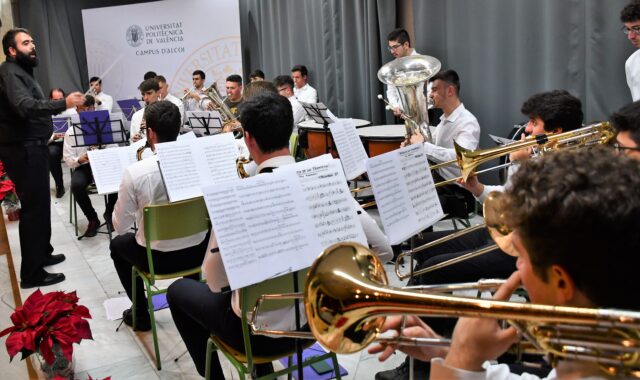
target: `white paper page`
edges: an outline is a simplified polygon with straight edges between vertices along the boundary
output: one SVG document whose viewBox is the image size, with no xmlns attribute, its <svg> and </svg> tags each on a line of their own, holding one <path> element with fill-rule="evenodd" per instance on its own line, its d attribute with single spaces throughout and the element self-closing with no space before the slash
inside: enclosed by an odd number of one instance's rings
<svg viewBox="0 0 640 380">
<path fill-rule="evenodd" d="M 102 195 L 118 192 L 124 171 L 131 163 L 136 161 L 131 161 L 131 150 L 129 146 L 96 150 L 92 150 L 88 151 L 89 161 L 98 193 Z"/>
<path fill-rule="evenodd" d="M 305 203 L 299 183 L 293 171 L 265 174 L 241 180 L 228 181 L 215 185 L 207 186 L 202 189 L 231 288 L 236 289 L 246 286 L 309 266 L 321 249 L 310 221 L 311 217 Z"/>
<path fill-rule="evenodd" d="M 106 314 L 107 320 L 114 321 L 122 318 L 123 312 L 131 307 L 132 303 L 128 297 L 118 297 L 106 299 L 103 303 L 103 306 L 105 310 Z"/>
<path fill-rule="evenodd" d="M 367 170 L 378 207 L 385 232 L 391 245 L 398 244 L 433 224 L 443 216 L 442 210 L 422 146 L 415 144 L 371 158 L 367 160 Z"/>
<path fill-rule="evenodd" d="M 221 134 L 199 138 L 195 142 L 191 142 L 198 153 L 204 156 L 196 162 L 200 176 L 201 186 L 204 186 L 230 180 L 238 179 L 236 160 L 238 158 L 239 152 L 232 133 Z"/>
<path fill-rule="evenodd" d="M 194 132 L 192 131 L 191 131 L 184 134 L 179 135 L 178 134 L 177 141 L 188 140 L 192 140 L 197 138 Z"/>
<path fill-rule="evenodd" d="M 339 159 L 333 159 L 328 154 L 315 159 L 308 160 L 282 168 L 281 170 L 294 170 L 299 179 L 307 207 L 311 211 L 312 223 L 323 250 L 334 243 L 348 241 L 357 242 L 367 247 L 367 239 L 359 220 L 350 191 L 340 165 Z"/>
<path fill-rule="evenodd" d="M 351 180 L 363 174 L 366 170 L 366 161 L 368 157 L 361 140 L 356 130 L 355 124 L 352 119 L 340 119 L 328 126 L 330 130 L 337 148 L 345 175 L 347 179 Z"/>
</svg>

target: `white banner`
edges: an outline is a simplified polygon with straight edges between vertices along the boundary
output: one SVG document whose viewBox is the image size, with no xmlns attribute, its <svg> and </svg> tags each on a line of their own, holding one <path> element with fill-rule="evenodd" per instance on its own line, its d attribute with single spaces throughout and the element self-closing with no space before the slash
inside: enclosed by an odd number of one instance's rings
<svg viewBox="0 0 640 380">
<path fill-rule="evenodd" d="M 88 9 L 82 11 L 89 77 L 96 76 L 103 78 L 103 91 L 117 100 L 135 97 L 140 99 L 140 93 L 137 89 L 147 71 L 153 71 L 166 77 L 170 86 L 169 91 L 180 98 L 184 89 L 192 87 L 192 71 L 199 69 L 206 73 L 205 87 L 216 81 L 220 90 L 224 89 L 225 78 L 232 74 L 242 74 L 239 9 L 238 0 L 167 0 L 122 6 Z"/>
</svg>

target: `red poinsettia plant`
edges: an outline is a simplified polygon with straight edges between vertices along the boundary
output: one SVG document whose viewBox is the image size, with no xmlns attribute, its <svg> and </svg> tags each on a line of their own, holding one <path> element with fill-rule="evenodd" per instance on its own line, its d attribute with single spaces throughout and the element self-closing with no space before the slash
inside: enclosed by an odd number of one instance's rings
<svg viewBox="0 0 640 380">
<path fill-rule="evenodd" d="M 44 294 L 38 289 L 28 297 L 22 306 L 17 308 L 10 318 L 14 325 L 0 332 L 0 337 L 9 334 L 5 344 L 11 360 L 18 352 L 22 352 L 22 360 L 36 352 L 41 354 L 46 363 L 52 365 L 56 359 L 52 349 L 54 344 L 58 344 L 65 357 L 71 362 L 73 351 L 72 343 L 79 343 L 83 339 L 93 339 L 88 321 L 91 317 L 88 309 L 84 306 L 78 304 L 79 299 L 75 292 L 56 291 Z"/>
</svg>

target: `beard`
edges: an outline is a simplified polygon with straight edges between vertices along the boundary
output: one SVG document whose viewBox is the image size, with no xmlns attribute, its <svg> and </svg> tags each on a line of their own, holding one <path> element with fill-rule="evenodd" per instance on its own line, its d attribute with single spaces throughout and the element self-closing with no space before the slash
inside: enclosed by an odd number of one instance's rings
<svg viewBox="0 0 640 380">
<path fill-rule="evenodd" d="M 22 65 L 33 68 L 37 66 L 39 62 L 39 60 L 36 54 L 35 50 L 34 50 L 28 54 L 26 54 L 18 50 L 17 49 L 16 57 L 16 61 Z M 33 54 L 33 56 L 30 55 Z"/>
</svg>

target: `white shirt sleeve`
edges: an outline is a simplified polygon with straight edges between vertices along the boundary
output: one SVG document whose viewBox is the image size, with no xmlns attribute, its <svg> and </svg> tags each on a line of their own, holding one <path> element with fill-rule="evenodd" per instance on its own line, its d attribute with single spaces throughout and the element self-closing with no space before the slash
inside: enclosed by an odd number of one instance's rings
<svg viewBox="0 0 640 380">
<path fill-rule="evenodd" d="M 73 147 L 74 142 L 72 137 L 71 132 L 74 128 L 69 128 L 65 133 L 63 140 L 63 159 L 67 165 L 71 168 L 76 168 L 81 165 L 78 161 L 81 155 L 85 153 L 86 149 L 84 149 Z"/>
<path fill-rule="evenodd" d="M 476 149 L 479 143 L 479 137 L 480 131 L 476 123 L 470 120 L 459 126 L 459 131 L 454 139 L 457 144 L 467 149 Z M 424 143 L 425 152 L 430 158 L 437 162 L 443 162 L 456 159 L 455 149 L 451 148 L 446 148 L 427 142 Z"/>
<path fill-rule="evenodd" d="M 122 235 L 128 232 L 133 225 L 136 219 L 136 213 L 138 209 L 138 204 L 134 187 L 134 183 L 131 174 L 129 170 L 125 170 L 118 193 L 118 199 L 115 205 L 112 220 L 115 230 L 118 235 Z M 138 226 L 138 228 L 144 228 L 144 226 Z"/>
<path fill-rule="evenodd" d="M 468 380 L 540 380 L 540 378 L 534 375 L 526 373 L 519 375 L 511 373 L 507 364 L 490 364 L 488 361 L 483 364 L 485 371 L 481 371 L 477 372 L 464 370 L 448 366 L 444 364 L 444 359 L 440 358 L 435 358 L 431 360 L 430 379 L 445 379 Z M 552 371 L 546 379 L 555 379 L 555 371 Z"/>
<path fill-rule="evenodd" d="M 396 87 L 391 85 L 387 85 L 387 88 L 386 93 L 388 102 L 390 103 L 392 107 L 399 107 L 403 111 L 403 107 Z"/>
<path fill-rule="evenodd" d="M 139 133 L 141 125 L 143 113 L 144 111 L 140 110 L 133 114 L 130 125 L 130 136 L 129 138 L 130 142 L 134 142 L 132 140 L 133 136 Z"/>
</svg>

